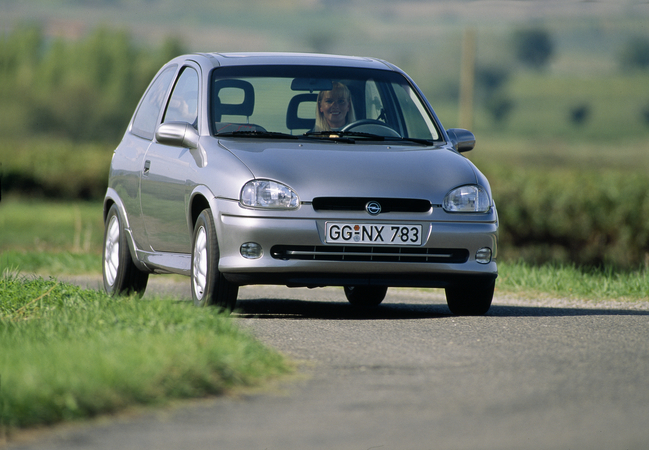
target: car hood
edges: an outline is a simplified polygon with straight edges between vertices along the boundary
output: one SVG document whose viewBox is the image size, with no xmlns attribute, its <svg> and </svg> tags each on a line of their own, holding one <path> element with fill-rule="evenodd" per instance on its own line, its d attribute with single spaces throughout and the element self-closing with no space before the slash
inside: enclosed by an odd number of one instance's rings
<svg viewBox="0 0 649 450">
<path fill-rule="evenodd" d="M 227 149 L 243 162 L 257 179 L 270 179 L 281 182 L 293 188 L 303 201 L 310 201 L 315 197 L 331 196 L 340 197 L 366 197 L 421 198 L 429 199 L 433 204 L 440 204 L 449 190 L 458 186 L 477 182 L 473 164 L 463 156 L 443 146 L 421 147 L 406 145 L 372 145 L 326 142 L 320 143 L 288 142 L 274 143 L 237 140 L 221 140 L 220 145 Z"/>
</svg>

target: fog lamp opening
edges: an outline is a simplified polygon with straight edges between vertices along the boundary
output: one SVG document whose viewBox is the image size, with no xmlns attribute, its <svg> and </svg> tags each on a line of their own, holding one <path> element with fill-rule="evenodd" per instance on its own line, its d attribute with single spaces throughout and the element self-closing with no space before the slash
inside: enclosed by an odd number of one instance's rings
<svg viewBox="0 0 649 450">
<path fill-rule="evenodd" d="M 492 250 L 489 248 L 480 248 L 476 253 L 476 262 L 483 264 L 487 264 L 491 262 L 492 258 Z"/>
<path fill-rule="evenodd" d="M 249 259 L 257 259 L 261 258 L 263 254 L 263 250 L 261 245 L 257 243 L 253 242 L 248 242 L 241 245 L 240 249 L 240 253 L 244 258 Z"/>
</svg>

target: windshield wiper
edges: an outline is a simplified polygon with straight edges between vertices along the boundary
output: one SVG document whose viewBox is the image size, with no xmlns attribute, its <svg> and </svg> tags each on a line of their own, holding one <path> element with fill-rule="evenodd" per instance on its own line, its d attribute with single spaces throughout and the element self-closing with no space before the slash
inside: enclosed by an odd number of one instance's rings
<svg viewBox="0 0 649 450">
<path fill-rule="evenodd" d="M 434 145 L 434 141 L 431 139 L 416 138 L 404 137 L 398 138 L 394 137 L 396 138 L 389 138 L 389 140 L 400 141 L 404 141 L 411 142 L 423 145 L 428 146 Z"/>
<path fill-rule="evenodd" d="M 305 133 L 305 136 L 310 136 L 326 138 L 337 139 L 335 140 L 348 138 L 349 140 L 353 140 L 354 137 L 359 138 L 365 138 L 370 140 L 374 140 L 381 141 L 386 140 L 384 136 L 364 132 L 348 131 L 342 131 L 329 131 L 309 132 Z"/>
<path fill-rule="evenodd" d="M 396 142 L 401 141 L 410 142 L 426 146 L 434 145 L 434 141 L 431 139 L 390 136 L 384 136 L 371 133 L 351 131 L 320 131 L 316 132 L 308 132 L 303 135 L 305 136 L 312 137 L 333 139 L 337 141 L 350 141 L 354 142 L 354 138 L 364 138 L 368 140 L 385 141 L 392 141 Z"/>
<path fill-rule="evenodd" d="M 290 139 L 298 139 L 298 136 L 292 135 L 286 133 L 255 130 L 240 130 L 236 131 L 215 134 L 218 137 L 252 137 L 267 138 Z"/>
<path fill-rule="evenodd" d="M 346 137 L 344 132 L 338 131 L 316 131 L 318 132 L 308 131 L 303 136 L 314 138 L 327 139 L 331 139 L 337 141 L 335 142 L 356 143 L 353 139 Z"/>
</svg>

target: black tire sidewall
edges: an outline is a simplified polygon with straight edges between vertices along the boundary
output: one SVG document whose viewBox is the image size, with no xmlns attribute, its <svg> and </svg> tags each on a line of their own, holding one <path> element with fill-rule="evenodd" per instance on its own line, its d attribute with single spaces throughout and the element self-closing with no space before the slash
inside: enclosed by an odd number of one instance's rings
<svg viewBox="0 0 649 450">
<path fill-rule="evenodd" d="M 487 313 L 491 306 L 495 285 L 495 279 L 490 281 L 467 280 L 465 284 L 453 286 L 446 288 L 446 294 L 447 304 L 452 313 L 456 315 L 483 315 Z"/>
<path fill-rule="evenodd" d="M 201 212 L 196 222 L 192 238 L 191 287 L 193 301 L 196 306 L 216 306 L 228 310 L 232 310 L 236 302 L 236 298 L 238 291 L 238 286 L 232 284 L 227 281 L 220 272 L 218 267 L 220 255 L 214 221 L 210 209 L 206 209 Z M 201 228 L 205 229 L 206 237 L 207 269 L 205 286 L 203 296 L 199 299 L 196 292 L 194 278 L 194 262 L 196 250 L 196 239 Z"/>
<path fill-rule="evenodd" d="M 344 291 L 347 299 L 352 306 L 365 307 L 377 307 L 384 299 L 388 288 L 383 286 L 345 286 Z"/>
</svg>

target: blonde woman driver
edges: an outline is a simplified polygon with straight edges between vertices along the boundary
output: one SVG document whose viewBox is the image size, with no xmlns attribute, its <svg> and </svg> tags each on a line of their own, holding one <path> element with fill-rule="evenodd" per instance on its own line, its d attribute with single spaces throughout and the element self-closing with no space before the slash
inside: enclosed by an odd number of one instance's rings
<svg viewBox="0 0 649 450">
<path fill-rule="evenodd" d="M 313 131 L 333 131 L 338 130 L 348 124 L 355 121 L 355 117 L 349 89 L 343 83 L 335 82 L 331 91 L 322 91 L 318 94 L 316 109 L 316 123 Z"/>
</svg>

